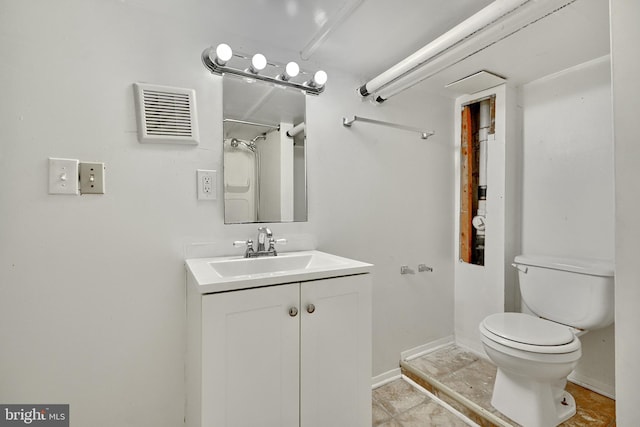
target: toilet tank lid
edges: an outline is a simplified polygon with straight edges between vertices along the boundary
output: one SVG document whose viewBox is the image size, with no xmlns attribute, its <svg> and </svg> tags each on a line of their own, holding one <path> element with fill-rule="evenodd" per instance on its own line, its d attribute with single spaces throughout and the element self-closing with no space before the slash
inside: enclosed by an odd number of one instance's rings
<svg viewBox="0 0 640 427">
<path fill-rule="evenodd" d="M 485 328 L 494 334 L 511 341 L 532 345 L 545 346 L 558 346 L 570 343 L 576 338 L 569 327 L 543 319 L 526 314 L 520 313 L 497 313 L 488 316 L 484 319 L 483 324 Z"/>
<path fill-rule="evenodd" d="M 608 260 L 583 258 L 557 257 L 541 255 L 517 255 L 514 260 L 515 264 L 533 266 L 572 272 L 582 274 L 607 277 L 614 277 L 614 265 L 612 261 Z"/>
</svg>

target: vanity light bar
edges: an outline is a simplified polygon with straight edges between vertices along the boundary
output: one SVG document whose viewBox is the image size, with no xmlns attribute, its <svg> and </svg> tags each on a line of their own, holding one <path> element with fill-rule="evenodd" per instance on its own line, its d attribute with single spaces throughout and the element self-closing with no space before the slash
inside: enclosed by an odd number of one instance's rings
<svg viewBox="0 0 640 427">
<path fill-rule="evenodd" d="M 300 90 L 308 94 L 317 95 L 323 92 L 327 79 L 327 75 L 325 71 L 320 70 L 313 74 L 313 77 L 302 83 L 293 80 L 296 76 L 304 74 L 296 63 L 291 62 L 285 65 L 270 62 L 261 54 L 256 54 L 252 57 L 248 57 L 242 54 L 234 53 L 228 45 L 221 44 L 216 47 L 209 47 L 203 51 L 201 56 L 204 66 L 213 73 L 219 75 L 230 74 L 245 78 L 251 81 L 258 80 L 270 83 L 276 85 Z M 247 66 L 243 68 L 234 67 L 229 64 L 234 57 L 238 58 L 243 61 L 248 62 Z M 260 73 L 266 69 L 267 65 L 273 67 L 281 71 L 274 76 L 265 75 Z"/>
</svg>

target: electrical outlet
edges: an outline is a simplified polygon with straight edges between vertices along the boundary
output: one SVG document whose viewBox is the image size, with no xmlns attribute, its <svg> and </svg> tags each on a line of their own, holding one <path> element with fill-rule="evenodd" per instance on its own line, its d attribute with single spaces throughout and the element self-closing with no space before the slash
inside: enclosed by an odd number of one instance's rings
<svg viewBox="0 0 640 427">
<path fill-rule="evenodd" d="M 205 170 L 197 169 L 197 190 L 198 200 L 216 200 L 216 187 L 217 183 L 216 172 L 215 170 Z"/>
<path fill-rule="evenodd" d="M 212 192 L 212 177 L 206 174 L 202 176 L 203 182 L 203 193 L 206 194 L 211 194 Z"/>
</svg>

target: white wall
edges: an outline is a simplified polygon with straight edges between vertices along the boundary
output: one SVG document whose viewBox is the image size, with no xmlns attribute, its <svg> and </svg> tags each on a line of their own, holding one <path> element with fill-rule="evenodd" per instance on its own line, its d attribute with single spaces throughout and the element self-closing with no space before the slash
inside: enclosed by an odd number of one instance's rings
<svg viewBox="0 0 640 427">
<path fill-rule="evenodd" d="M 332 77 L 326 91 L 321 96 L 309 98 L 307 104 L 307 143 L 309 183 L 309 218 L 314 226 L 320 249 L 376 264 L 373 291 L 373 374 L 377 375 L 398 367 L 399 352 L 451 335 L 453 331 L 453 250 L 451 237 L 453 230 L 453 187 L 452 100 L 406 92 L 392 98 L 379 107 L 352 96 L 354 81 Z M 437 134 L 425 141 L 416 133 L 358 122 L 350 128 L 342 127 L 342 117 L 354 114 L 434 130 Z M 406 264 L 416 270 L 420 262 L 435 268 L 433 273 L 399 274 L 401 265 Z"/>
<path fill-rule="evenodd" d="M 613 259 L 614 235 L 614 217 L 613 148 L 610 99 L 611 95 L 610 62 L 606 56 L 543 78 L 522 86 L 524 164 L 523 171 L 523 200 L 522 243 L 524 253 L 541 253 L 551 255 L 573 255 L 595 258 Z"/>
<path fill-rule="evenodd" d="M 640 39 L 640 28 L 637 24 L 637 18 L 640 14 L 640 3 L 626 0 L 610 0 L 611 19 L 613 100 L 615 150 L 616 211 L 615 226 L 616 284 L 616 423 L 622 427 L 639 425 L 640 421 L 640 408 L 638 404 L 637 391 L 640 380 L 640 343 L 638 339 L 638 326 L 640 322 L 640 276 L 638 272 L 638 242 L 640 238 L 640 229 L 637 224 L 640 201 L 638 194 L 640 147 L 638 136 L 638 112 L 640 108 L 640 83 L 637 76 L 640 65 L 640 51 L 637 44 Z"/>
<path fill-rule="evenodd" d="M 610 62 L 607 56 L 571 68 L 524 85 L 522 89 L 523 126 L 522 253 L 614 259 L 614 176 L 612 131 Z M 614 351 L 614 325 L 598 331 L 592 331 L 582 337 L 583 355 L 573 375 L 573 379 L 608 395 L 614 395 L 615 374 Z"/>
<path fill-rule="evenodd" d="M 222 81 L 204 69 L 199 58 L 204 47 L 222 40 L 293 59 L 296 52 L 281 52 L 269 46 L 249 45 L 241 34 L 217 34 L 214 20 L 224 18 L 219 3 L 207 7 L 196 1 L 175 2 L 80 0 L 18 2 L 0 0 L 0 93 L 0 343 L 0 402 L 70 403 L 72 425 L 174 427 L 183 423 L 184 409 L 185 278 L 183 260 L 186 243 L 220 241 L 225 248 L 234 240 L 256 236 L 256 225 L 224 225 L 222 202 L 196 201 L 195 171 L 199 168 L 219 170 L 218 190 L 221 197 L 222 137 Z M 379 108 L 360 101 L 353 93 L 360 81 L 331 70 L 326 93 L 308 100 L 308 140 L 309 222 L 271 225 L 276 238 L 301 233 L 316 234 L 320 249 L 374 263 L 374 375 L 396 367 L 400 351 L 453 334 L 452 162 L 453 158 L 451 101 L 436 96 L 400 95 Z M 132 83 L 138 81 L 195 88 L 199 112 L 201 144 L 194 147 L 137 143 Z M 106 195 L 52 196 L 47 194 L 47 157 L 65 157 L 106 163 Z M 341 125 L 341 116 L 359 114 L 437 130 L 437 135 L 425 142 L 412 133 L 357 124 L 349 130 Z M 434 273 L 399 276 L 399 265 L 431 264 Z"/>
</svg>

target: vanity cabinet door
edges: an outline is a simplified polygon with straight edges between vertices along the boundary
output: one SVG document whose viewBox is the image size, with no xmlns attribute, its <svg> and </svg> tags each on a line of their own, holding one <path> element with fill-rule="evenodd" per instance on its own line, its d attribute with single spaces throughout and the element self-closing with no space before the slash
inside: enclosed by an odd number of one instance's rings
<svg viewBox="0 0 640 427">
<path fill-rule="evenodd" d="M 202 297 L 202 427 L 299 427 L 299 346 L 300 318 L 299 309 L 300 287 L 298 283 L 209 295 Z"/>
<path fill-rule="evenodd" d="M 301 283 L 300 313 L 301 317 L 301 414 L 301 427 L 368 427 L 372 425 L 371 410 L 371 279 L 369 274 L 356 275 Z"/>
</svg>

